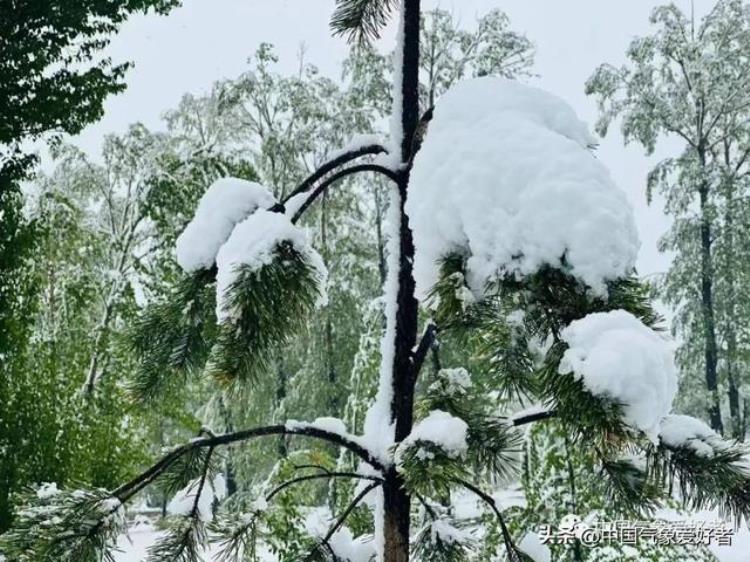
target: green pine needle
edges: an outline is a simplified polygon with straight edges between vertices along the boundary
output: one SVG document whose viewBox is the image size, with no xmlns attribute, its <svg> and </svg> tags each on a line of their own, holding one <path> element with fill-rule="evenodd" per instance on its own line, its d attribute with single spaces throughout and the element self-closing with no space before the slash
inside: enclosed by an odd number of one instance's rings
<svg viewBox="0 0 750 562">
<path fill-rule="evenodd" d="M 397 4 L 396 0 L 337 0 L 337 5 L 331 20 L 331 26 L 335 34 L 346 36 L 350 42 L 365 42 L 371 39 L 378 39 L 381 31 L 388 22 L 391 13 Z"/>
<path fill-rule="evenodd" d="M 314 310 L 323 290 L 320 284 L 319 272 L 289 242 L 282 242 L 277 248 L 273 261 L 256 270 L 246 266 L 241 266 L 233 283 L 228 288 L 225 303 L 228 310 L 237 311 L 232 317 L 222 322 L 206 368 L 207 372 L 223 384 L 253 381 L 270 370 L 275 352 L 279 351 L 299 329 Z"/>
</svg>

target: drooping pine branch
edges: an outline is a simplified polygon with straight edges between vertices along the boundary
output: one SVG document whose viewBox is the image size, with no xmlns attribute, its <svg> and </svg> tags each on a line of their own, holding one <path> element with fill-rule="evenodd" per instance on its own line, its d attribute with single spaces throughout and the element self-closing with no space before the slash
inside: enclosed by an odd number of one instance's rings
<svg viewBox="0 0 750 562">
<path fill-rule="evenodd" d="M 362 156 L 380 154 L 388 151 L 382 145 L 376 144 L 372 144 L 357 148 L 356 150 L 347 151 L 329 160 L 320 166 L 298 186 L 284 198 L 277 208 L 275 207 L 269 210 L 281 211 L 281 207 L 295 196 L 308 191 L 320 180 L 335 169 L 356 159 Z"/>
<path fill-rule="evenodd" d="M 206 366 L 206 371 L 220 382 L 227 385 L 237 382 L 251 382 L 272 369 L 274 358 L 274 352 L 286 343 L 298 330 L 303 319 L 309 317 L 319 300 L 324 289 L 321 285 L 320 273 L 291 243 L 281 242 L 276 248 L 272 261 L 257 268 L 242 265 L 238 267 L 236 278 L 226 291 L 224 297 L 224 304 L 229 316 L 221 322 L 217 338 Z"/>
<path fill-rule="evenodd" d="M 293 216 L 292 221 L 294 223 L 298 222 L 302 215 L 319 196 L 326 192 L 327 189 L 336 182 L 344 178 L 358 173 L 371 172 L 379 173 L 392 181 L 398 181 L 397 175 L 387 168 L 376 164 L 362 164 L 349 167 L 339 171 L 327 178 L 313 189 L 311 194 L 303 203 Z"/>
<path fill-rule="evenodd" d="M 331 20 L 331 26 L 335 34 L 346 36 L 349 41 L 365 42 L 365 41 L 378 38 L 383 27 L 387 24 L 390 14 L 397 4 L 397 0 L 338 0 L 336 9 Z"/>
<path fill-rule="evenodd" d="M 521 555 L 513 543 L 512 538 L 506 524 L 501 512 L 492 496 L 484 492 L 480 488 L 469 482 L 464 480 L 458 480 L 457 483 L 473 493 L 484 502 L 491 507 L 497 518 L 502 532 L 503 540 L 505 544 L 508 556 L 509 562 L 522 562 Z"/>
<path fill-rule="evenodd" d="M 328 545 L 330 540 L 333 536 L 343 525 L 348 517 L 366 496 L 377 487 L 381 485 L 381 482 L 374 482 L 361 490 L 357 495 L 342 513 L 321 540 L 317 548 L 310 553 L 305 559 L 305 562 L 313 562 L 320 551 L 321 547 Z"/>
<path fill-rule="evenodd" d="M 307 426 L 288 428 L 284 425 L 272 425 L 194 439 L 174 449 L 151 467 L 130 481 L 124 484 L 112 492 L 113 496 L 126 501 L 169 469 L 185 455 L 194 454 L 198 450 L 233 444 L 264 436 L 279 435 L 296 435 L 312 437 L 326 441 L 334 445 L 345 448 L 378 470 L 383 471 L 385 466 L 368 451 L 360 445 L 338 434 L 314 427 Z"/>
<path fill-rule="evenodd" d="M 203 368 L 216 332 L 214 311 L 215 307 L 213 284 L 215 271 L 203 270 L 183 278 L 165 300 L 149 306 L 141 315 L 128 335 L 128 345 L 140 365 L 128 384 L 130 396 L 141 402 L 158 399 L 165 388 L 175 381 L 183 381 L 186 376 Z"/>
<path fill-rule="evenodd" d="M 201 512 L 201 501 L 203 492 L 208 483 L 211 461 L 214 449 L 209 448 L 201 465 L 199 479 L 191 484 L 196 488 L 189 512 L 183 515 L 177 515 L 170 519 L 170 526 L 167 534 L 149 548 L 149 562 L 198 562 L 202 559 L 201 552 L 207 537 L 205 521 L 205 514 Z"/>
</svg>

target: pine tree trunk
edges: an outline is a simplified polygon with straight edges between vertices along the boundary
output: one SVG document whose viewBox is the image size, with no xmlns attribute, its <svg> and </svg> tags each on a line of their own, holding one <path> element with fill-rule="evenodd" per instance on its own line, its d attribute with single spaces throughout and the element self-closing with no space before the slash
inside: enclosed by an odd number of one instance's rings
<svg viewBox="0 0 750 562">
<path fill-rule="evenodd" d="M 704 180 L 699 190 L 701 217 L 700 231 L 701 249 L 701 290 L 704 339 L 705 380 L 709 395 L 709 402 L 708 413 L 711 427 L 719 433 L 723 433 L 723 426 L 721 418 L 717 371 L 717 349 L 714 310 L 713 277 L 711 238 L 711 220 L 709 215 L 708 194 L 708 183 Z M 701 163 L 705 165 L 705 155 L 700 154 Z"/>
<path fill-rule="evenodd" d="M 412 358 L 412 349 L 416 347 L 418 324 L 418 305 L 415 295 L 415 283 L 413 275 L 414 244 L 404 207 L 407 195 L 409 179 L 409 167 L 405 166 L 401 172 L 398 184 L 399 198 L 399 261 L 395 342 L 392 384 L 393 388 L 393 397 L 391 405 L 391 418 L 395 423 L 395 442 L 401 442 L 411 431 L 413 423 L 414 391 L 416 379 Z M 419 68 L 420 0 L 403 0 L 403 53 L 401 93 L 401 122 L 403 134 L 401 141 L 401 162 L 410 162 L 413 142 L 419 119 L 418 76 Z M 411 499 L 403 484 L 401 477 L 393 467 L 386 473 L 383 487 L 384 505 L 384 562 L 409 562 L 410 505 Z"/>
</svg>

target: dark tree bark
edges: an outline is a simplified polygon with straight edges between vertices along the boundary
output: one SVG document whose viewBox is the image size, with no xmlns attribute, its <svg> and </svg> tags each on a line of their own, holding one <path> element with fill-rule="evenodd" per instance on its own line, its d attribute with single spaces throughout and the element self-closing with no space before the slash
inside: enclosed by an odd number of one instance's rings
<svg viewBox="0 0 750 562">
<path fill-rule="evenodd" d="M 700 230 L 701 254 L 701 290 L 704 343 L 705 379 L 709 397 L 708 413 L 711 427 L 719 433 L 723 434 L 723 426 L 721 418 L 717 371 L 717 348 L 714 307 L 711 226 L 709 212 L 708 191 L 709 187 L 705 180 L 699 189 L 701 217 Z M 705 154 L 699 151 L 699 157 L 704 168 L 705 166 Z"/>
<path fill-rule="evenodd" d="M 399 173 L 397 185 L 399 196 L 399 260 L 395 346 L 392 383 L 393 387 L 393 397 L 391 405 L 391 418 L 395 424 L 395 441 L 400 442 L 411 432 L 413 421 L 414 391 L 416 375 L 412 359 L 412 351 L 416 345 L 418 329 L 418 305 L 415 295 L 415 283 L 413 275 L 414 244 L 412 234 L 404 208 L 409 184 L 409 170 L 408 166 Z M 419 119 L 418 74 L 419 64 L 420 0 L 404 0 L 402 17 L 404 29 L 401 95 L 401 124 L 403 132 L 401 148 L 401 161 L 405 163 L 411 161 L 413 141 Z M 383 486 L 384 504 L 384 522 L 385 562 L 409 562 L 410 503 L 411 499 L 403 484 L 403 480 L 393 467 L 386 472 Z"/>
</svg>

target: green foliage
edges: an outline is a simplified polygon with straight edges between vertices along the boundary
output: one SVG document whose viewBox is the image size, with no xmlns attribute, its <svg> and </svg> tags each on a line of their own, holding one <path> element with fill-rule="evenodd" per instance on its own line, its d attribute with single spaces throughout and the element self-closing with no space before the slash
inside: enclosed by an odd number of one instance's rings
<svg viewBox="0 0 750 562">
<path fill-rule="evenodd" d="M 218 337 L 207 365 L 207 371 L 224 384 L 251 381 L 269 372 L 273 357 L 272 352 L 280 348 L 298 328 L 301 322 L 312 312 L 324 289 L 317 270 L 291 243 L 281 242 L 275 250 L 273 260 L 257 269 L 250 266 L 240 266 L 232 283 L 227 289 L 224 298 L 224 307 L 229 311 L 229 318 L 221 323 Z"/>
<path fill-rule="evenodd" d="M 6 15 L 0 23 L 0 81 L 3 85 L 0 95 L 0 105 L 3 109 L 0 130 L 0 145 L 7 145 L 51 131 L 75 134 L 87 124 L 101 118 L 103 101 L 110 94 L 121 92 L 124 88 L 123 78 L 129 63 L 115 65 L 108 59 L 98 57 L 113 35 L 130 14 L 152 10 L 164 14 L 180 3 L 176 0 L 128 0 L 124 2 L 100 2 L 89 0 L 57 1 L 19 5 L 11 0 L 4 0 L 0 6 L 0 12 Z"/>
<path fill-rule="evenodd" d="M 663 485 L 671 487 L 675 484 L 686 507 L 694 510 L 707 509 L 717 509 L 721 515 L 731 518 L 738 526 L 750 507 L 750 487 L 744 462 L 745 449 L 737 445 L 727 444 L 709 456 L 701 455 L 689 448 L 672 449 L 663 445 L 658 449 L 649 449 L 649 455 L 654 479 Z"/>
<path fill-rule="evenodd" d="M 335 33 L 345 35 L 351 40 L 365 41 L 365 40 L 378 38 L 382 29 L 388 21 L 391 12 L 396 4 L 396 0 L 337 0 L 336 8 L 331 20 L 331 26 Z"/>
<path fill-rule="evenodd" d="M 83 491 L 55 491 L 47 494 L 42 489 L 28 491 L 22 501 L 26 507 L 19 513 L 14 529 L 0 536 L 0 551 L 12 562 L 115 562 L 111 550 L 116 543 L 118 535 L 124 530 L 125 522 L 119 500 L 110 497 L 105 490 Z"/>
<path fill-rule="evenodd" d="M 139 365 L 129 385 L 129 390 L 136 399 L 143 402 L 159 399 L 163 395 L 164 387 L 173 386 L 185 382 L 185 377 L 203 369 L 215 337 L 215 285 L 212 272 L 203 270 L 183 278 L 172 294 L 163 302 L 152 304 L 142 313 L 131 329 L 130 348 Z"/>
<path fill-rule="evenodd" d="M 148 555 L 148 562 L 158 562 L 166 560 L 177 562 L 198 562 L 202 560 L 203 545 L 207 537 L 205 526 L 198 516 L 174 516 L 166 519 L 164 525 L 165 535 L 149 548 Z"/>
<path fill-rule="evenodd" d="M 735 320 L 747 311 L 748 277 L 747 263 L 748 169 L 749 62 L 745 54 L 750 48 L 750 21 L 746 3 L 741 0 L 718 0 L 700 20 L 671 4 L 656 7 L 651 14 L 652 34 L 633 40 L 627 51 L 627 63 L 618 68 L 606 63 L 597 68 L 586 84 L 587 93 L 596 97 L 600 112 L 597 128 L 602 135 L 618 117 L 624 142 L 638 142 L 650 155 L 662 138 L 677 138 L 682 145 L 676 153 L 660 160 L 650 172 L 646 191 L 649 202 L 657 194 L 663 201 L 664 209 L 673 219 L 669 232 L 659 241 L 659 249 L 674 255 L 667 273 L 656 280 L 657 295 L 675 310 L 673 325 L 681 343 L 677 358 L 683 377 L 678 404 L 692 414 L 709 417 L 713 428 L 720 431 L 722 425 L 731 425 L 733 437 L 743 439 L 745 430 L 743 386 L 747 381 L 748 333 Z M 722 424 L 721 411 L 727 411 L 731 424 Z"/>
</svg>

